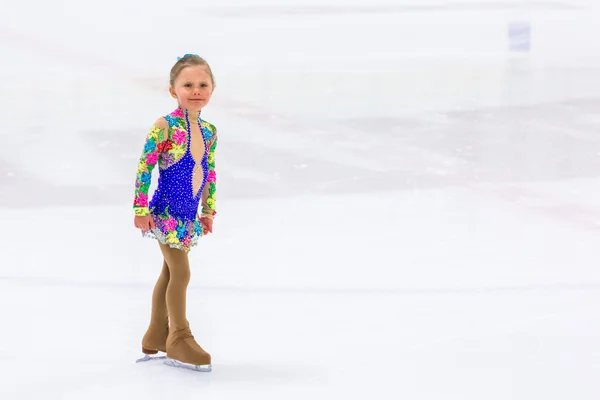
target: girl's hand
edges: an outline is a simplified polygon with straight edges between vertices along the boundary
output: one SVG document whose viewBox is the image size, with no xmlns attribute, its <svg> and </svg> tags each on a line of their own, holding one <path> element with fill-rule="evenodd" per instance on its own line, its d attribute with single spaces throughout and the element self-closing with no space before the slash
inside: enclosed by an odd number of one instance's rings
<svg viewBox="0 0 600 400">
<path fill-rule="evenodd" d="M 203 234 L 205 234 L 212 233 L 213 221 L 212 219 L 208 218 L 201 218 L 201 222 L 203 229 Z"/>
<path fill-rule="evenodd" d="M 134 223 L 135 227 L 140 229 L 143 231 L 148 231 L 152 228 L 156 228 L 153 220 L 151 216 L 147 215 L 149 216 L 135 216 L 134 219 Z"/>
</svg>

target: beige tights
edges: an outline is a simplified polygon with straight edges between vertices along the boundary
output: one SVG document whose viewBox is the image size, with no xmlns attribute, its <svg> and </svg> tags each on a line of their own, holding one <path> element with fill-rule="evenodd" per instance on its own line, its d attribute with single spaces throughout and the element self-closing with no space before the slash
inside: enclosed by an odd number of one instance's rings
<svg viewBox="0 0 600 400">
<path fill-rule="evenodd" d="M 167 310 L 170 320 L 170 330 L 176 330 L 188 327 L 188 323 L 186 315 L 186 304 L 187 288 L 190 281 L 190 266 L 187 253 L 181 250 L 172 248 L 168 245 L 158 242 L 164 258 L 163 270 L 157 282 L 153 296 L 153 308 Z"/>
<path fill-rule="evenodd" d="M 187 254 L 184 252 L 159 243 L 164 258 L 161 273 L 154 287 L 152 298 L 151 318 L 149 327 L 142 340 L 142 351 L 147 354 L 154 354 L 158 351 L 166 352 L 166 343 L 169 330 L 173 331 L 187 328 L 189 325 L 186 318 L 186 293 L 190 278 L 190 269 Z M 169 328 L 169 316 L 171 325 Z"/>
<path fill-rule="evenodd" d="M 168 311 L 166 303 L 166 293 L 170 278 L 169 268 L 166 261 L 163 262 L 161 273 L 155 285 L 152 297 L 152 308 L 151 321 L 159 326 L 168 325 Z"/>
</svg>

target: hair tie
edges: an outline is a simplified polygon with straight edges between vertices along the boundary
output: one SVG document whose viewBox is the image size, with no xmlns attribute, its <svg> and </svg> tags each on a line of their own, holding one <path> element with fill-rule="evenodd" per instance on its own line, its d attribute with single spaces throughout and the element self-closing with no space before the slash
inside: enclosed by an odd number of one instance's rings
<svg viewBox="0 0 600 400">
<path fill-rule="evenodd" d="M 199 57 L 199 55 L 197 54 L 188 54 L 190 53 L 186 54 L 182 57 L 177 57 L 177 59 L 178 61 L 188 56 L 192 56 Z"/>
</svg>

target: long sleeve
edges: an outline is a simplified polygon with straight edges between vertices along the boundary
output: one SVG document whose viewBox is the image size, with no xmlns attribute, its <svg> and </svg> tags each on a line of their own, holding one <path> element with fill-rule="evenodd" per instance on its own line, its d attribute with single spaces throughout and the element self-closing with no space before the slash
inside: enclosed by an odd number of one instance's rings
<svg viewBox="0 0 600 400">
<path fill-rule="evenodd" d="M 148 132 L 141 157 L 139 159 L 135 184 L 134 202 L 133 207 L 135 215 L 140 216 L 145 216 L 149 215 L 148 200 L 148 194 L 151 182 L 152 172 L 158 161 L 160 150 L 160 143 L 162 143 L 165 137 L 165 128 L 160 126 L 162 123 L 157 121 Z"/>
<path fill-rule="evenodd" d="M 208 160 L 208 169 L 207 182 L 202 194 L 202 208 L 201 217 L 213 219 L 216 214 L 216 181 L 215 158 L 215 152 L 217 145 L 217 135 L 215 129 L 215 132 L 210 140 L 208 145 L 209 149 Z"/>
</svg>

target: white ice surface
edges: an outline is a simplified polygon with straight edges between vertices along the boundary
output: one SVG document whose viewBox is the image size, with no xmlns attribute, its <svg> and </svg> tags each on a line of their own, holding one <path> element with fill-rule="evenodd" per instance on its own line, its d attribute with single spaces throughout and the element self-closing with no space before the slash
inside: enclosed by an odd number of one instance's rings
<svg viewBox="0 0 600 400">
<path fill-rule="evenodd" d="M 272 399 L 551 400 L 600 398 L 600 85 L 600 4 L 591 0 L 554 2 L 477 0 L 469 2 L 400 0 L 254 1 L 230 0 L 212 4 L 184 0 L 177 3 L 124 0 L 99 2 L 22 0 L 0 2 L 0 114 L 4 129 L 0 130 L 0 399 Z M 213 236 L 203 239 L 190 255 L 193 268 L 187 312 L 195 337 L 213 355 L 213 372 L 205 375 L 154 364 L 134 364 L 149 317 L 151 292 L 162 262 L 157 246 L 133 229 L 131 209 L 134 172 L 149 124 L 175 107 L 166 91 L 168 70 L 178 55 L 199 52 L 211 62 L 219 87 L 203 115 L 220 129 L 217 155 L 219 212 Z M 507 30 L 512 20 L 532 23 L 532 51 L 524 55 L 509 52 Z"/>
</svg>

